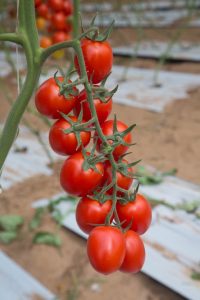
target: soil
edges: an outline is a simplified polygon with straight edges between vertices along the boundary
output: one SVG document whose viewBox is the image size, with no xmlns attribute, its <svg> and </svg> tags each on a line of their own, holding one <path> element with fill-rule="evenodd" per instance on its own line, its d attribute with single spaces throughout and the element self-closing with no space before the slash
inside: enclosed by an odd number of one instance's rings
<svg viewBox="0 0 200 300">
<path fill-rule="evenodd" d="M 33 233 L 27 229 L 27 225 L 33 215 L 34 211 L 31 207 L 32 202 L 40 198 L 49 197 L 61 191 L 59 183 L 59 175 L 60 163 L 55 163 L 53 176 L 36 176 L 28 179 L 4 192 L 0 196 L 0 214 L 13 213 L 23 215 L 26 223 L 23 227 L 18 240 L 7 246 L 1 245 L 0 248 L 23 267 L 63 300 L 77 299 L 86 300 L 90 299 L 95 300 L 105 299 L 128 300 L 179 300 L 183 298 L 142 273 L 135 275 L 129 275 L 118 272 L 108 276 L 103 276 L 94 271 L 88 262 L 86 251 L 86 241 L 67 230 L 63 229 L 58 230 L 62 240 L 62 246 L 59 250 L 49 246 L 32 244 Z M 129 124 L 136 123 L 137 125 L 132 137 L 137 144 L 134 148 L 130 158 L 134 160 L 142 158 L 144 164 L 152 165 L 161 170 L 168 170 L 174 168 L 178 170 L 177 176 L 190 181 L 200 184 L 200 156 L 199 152 L 200 146 L 200 88 L 190 92 L 188 99 L 172 103 L 161 113 L 155 113 L 140 109 L 115 104 L 113 111 L 117 114 L 119 119 Z M 168 64 L 162 68 L 176 71 L 196 73 L 200 72 L 200 64 L 194 63 Z M 155 68 L 156 60 L 145 60 L 139 59 L 132 61 L 128 59 L 116 59 L 117 63 L 146 68 Z M 5 99 L 5 93 L 0 93 L 1 104 L 0 111 L 0 121 L 4 122 L 9 106 Z M 57 231 L 57 227 L 48 215 L 44 220 L 40 230 Z M 36 128 L 46 129 L 42 122 L 29 114 L 25 115 Z M 11 76 L 5 80 L 15 100 L 16 90 L 13 81 L 15 76 Z M 185 35 L 185 40 L 195 40 L 200 33 L 194 30 Z M 149 31 L 148 33 L 151 38 L 155 38 L 155 34 Z M 118 44 L 117 38 L 113 41 Z"/>
</svg>

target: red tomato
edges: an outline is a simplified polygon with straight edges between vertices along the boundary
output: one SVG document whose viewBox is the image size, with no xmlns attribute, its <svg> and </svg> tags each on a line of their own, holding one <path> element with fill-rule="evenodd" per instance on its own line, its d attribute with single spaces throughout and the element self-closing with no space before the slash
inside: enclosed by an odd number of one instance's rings
<svg viewBox="0 0 200 300">
<path fill-rule="evenodd" d="M 34 1 L 35 3 L 35 7 L 37 7 L 43 2 L 40 0 L 36 0 Z"/>
<path fill-rule="evenodd" d="M 76 104 L 74 108 L 74 113 L 77 117 L 78 116 L 81 110 L 81 106 L 82 107 L 83 113 L 83 119 L 87 121 L 91 119 L 92 118 L 89 106 L 89 104 L 87 101 L 87 95 L 85 89 L 81 91 L 77 98 Z M 103 103 L 100 99 L 96 98 L 97 99 L 93 99 L 99 122 L 102 123 L 105 121 L 110 114 L 112 110 L 112 99 L 110 99 L 107 103 Z"/>
<path fill-rule="evenodd" d="M 63 130 L 69 129 L 71 126 L 67 120 L 63 119 L 59 119 L 61 120 L 56 121 L 51 128 L 49 134 L 49 141 L 52 148 L 55 152 L 61 155 L 70 155 L 80 151 L 80 146 L 77 150 L 77 141 L 76 137 L 74 133 L 65 134 Z M 82 145 L 85 146 L 89 143 L 91 135 L 91 132 L 81 131 L 80 134 Z M 77 118 L 73 116 L 69 118 L 71 118 L 73 122 L 77 122 Z"/>
<path fill-rule="evenodd" d="M 109 136 L 113 134 L 113 125 L 114 121 L 112 120 L 106 120 L 101 126 L 103 132 L 105 136 Z M 128 147 L 123 145 L 118 145 L 113 152 L 113 156 L 114 155 L 116 159 L 120 157 L 122 155 L 127 151 Z M 122 122 L 121 121 L 117 121 L 117 128 L 118 132 L 122 132 L 128 128 L 128 126 Z M 131 133 L 129 133 L 122 139 L 127 143 L 131 143 Z M 97 151 L 101 151 L 101 143 L 102 143 L 100 139 L 98 139 L 97 142 Z M 109 141 L 111 145 L 112 143 L 111 139 L 110 142 L 108 139 L 108 143 Z"/>
<path fill-rule="evenodd" d="M 149 227 L 151 223 L 152 216 L 152 212 L 151 207 L 147 200 L 141 195 L 137 193 L 135 200 L 123 205 L 118 202 L 116 207 L 119 218 L 122 223 L 123 221 L 122 225 L 124 228 L 129 225 L 132 221 L 132 224 L 130 228 L 131 229 L 139 234 L 142 234 L 146 232 Z"/>
<path fill-rule="evenodd" d="M 103 204 L 97 201 L 87 197 L 83 197 L 79 202 L 76 209 L 76 219 L 77 223 L 82 230 L 86 233 L 88 233 L 95 227 L 95 223 L 101 225 L 105 223 L 106 217 L 111 209 L 112 205 L 112 201 L 110 200 L 105 201 Z"/>
<path fill-rule="evenodd" d="M 52 40 L 54 44 L 70 40 L 70 35 L 63 31 L 57 31 L 53 34 L 52 39 Z"/>
<path fill-rule="evenodd" d="M 54 14 L 53 13 L 51 21 L 52 25 L 56 30 L 61 30 L 59 31 L 66 30 L 67 30 L 68 25 L 67 23 L 67 19 L 64 13 L 63 12 L 59 12 Z"/>
<path fill-rule="evenodd" d="M 38 89 L 36 93 L 35 100 L 36 107 L 40 113 L 48 117 L 53 119 L 57 119 L 61 118 L 60 112 L 67 114 L 73 109 L 76 100 L 74 96 L 70 96 L 66 99 L 64 96 L 59 94 L 59 87 L 56 82 L 54 78 L 52 77 L 44 82 Z M 58 77 L 58 80 L 63 81 L 63 77 Z"/>
<path fill-rule="evenodd" d="M 124 189 L 127 190 L 129 189 L 133 181 L 133 178 L 128 177 L 122 174 L 118 171 L 117 174 L 117 184 L 119 187 Z M 110 184 L 112 181 L 112 167 L 109 161 L 106 161 L 104 164 L 104 175 L 103 182 L 107 182 L 107 184 Z M 113 188 L 111 188 L 111 189 L 107 191 L 107 193 L 112 194 L 113 192 Z M 128 168 L 129 173 L 130 172 L 133 172 L 133 170 L 132 168 Z M 129 163 L 125 160 L 123 160 L 124 163 Z M 123 194 L 120 192 L 118 192 L 118 195 Z"/>
<path fill-rule="evenodd" d="M 72 15 L 73 11 L 73 9 L 72 2 L 69 0 L 65 0 L 67 1 L 64 1 L 63 7 L 63 11 L 66 16 Z"/>
<path fill-rule="evenodd" d="M 120 268 L 120 271 L 125 272 L 132 273 L 136 273 L 140 271 L 141 270 L 144 263 L 145 257 L 145 250 L 144 245 L 142 240 L 139 236 L 138 234 L 131 230 L 129 230 L 124 234 L 125 240 L 125 249 L 126 247 L 125 257 L 123 262 Z"/>
<path fill-rule="evenodd" d="M 100 226 L 93 229 L 90 234 L 87 243 L 87 251 L 90 262 L 96 271 L 105 274 L 109 274 L 118 270 L 123 262 L 125 255 L 125 239 L 123 234 L 117 227 L 109 226 Z"/>
<path fill-rule="evenodd" d="M 103 164 L 101 163 L 96 163 L 95 165 L 98 171 L 98 173 L 96 170 L 89 168 L 91 169 L 85 170 L 83 168 L 84 158 L 82 153 L 78 152 L 70 156 L 64 163 L 61 170 L 60 179 L 61 185 L 65 191 L 71 194 L 79 196 L 84 196 L 91 193 L 101 182 L 103 177 L 103 171 L 104 173 Z M 87 153 L 88 157 L 91 153 Z"/>
<path fill-rule="evenodd" d="M 102 81 L 110 72 L 112 67 L 113 59 L 112 49 L 110 45 L 107 41 L 102 42 L 94 41 L 86 38 L 81 41 L 81 45 L 86 67 L 87 72 L 89 80 L 92 80 L 93 83 L 98 83 Z M 77 57 L 76 55 L 74 61 L 75 65 L 80 75 L 80 70 Z"/>
<path fill-rule="evenodd" d="M 62 11 L 64 7 L 64 1 L 62 0 L 48 0 L 48 4 L 52 10 L 57 11 L 55 12 L 59 11 Z"/>
<path fill-rule="evenodd" d="M 46 19 L 48 18 L 49 10 L 47 4 L 43 3 L 42 3 L 38 6 L 37 7 L 37 11 L 38 15 Z"/>
<path fill-rule="evenodd" d="M 52 41 L 51 38 L 45 36 L 41 38 L 40 41 L 40 47 L 43 48 L 47 48 L 51 46 L 52 45 Z"/>
</svg>

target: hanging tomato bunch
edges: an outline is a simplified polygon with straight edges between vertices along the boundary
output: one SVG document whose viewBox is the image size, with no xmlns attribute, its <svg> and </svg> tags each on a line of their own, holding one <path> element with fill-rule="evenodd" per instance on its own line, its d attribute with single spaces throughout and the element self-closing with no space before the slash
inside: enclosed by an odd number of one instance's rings
<svg viewBox="0 0 200 300">
<path fill-rule="evenodd" d="M 66 41 L 71 39 L 71 30 L 72 32 L 71 18 L 73 11 L 73 6 L 71 0 L 35 0 L 36 18 L 36 24 L 39 31 L 43 34 L 40 39 L 40 45 L 42 48 L 46 48 L 54 44 L 61 42 Z M 63 51 L 59 51 L 55 57 L 62 57 Z"/>
<path fill-rule="evenodd" d="M 130 163 L 125 157 L 132 143 L 131 132 L 135 125 L 128 126 L 116 118 L 108 119 L 112 109 L 112 98 L 117 88 L 110 91 L 105 87 L 107 78 L 111 72 L 113 60 L 112 48 L 106 39 L 109 31 L 100 36 L 96 31 L 82 37 L 80 41 L 81 50 L 76 53 L 74 61 L 77 77 L 74 81 L 70 80 L 72 72 L 63 77 L 54 76 L 43 83 L 36 92 L 35 103 L 39 112 L 52 119 L 57 119 L 50 129 L 49 140 L 52 149 L 58 154 L 67 156 L 60 171 L 60 184 L 67 193 L 80 197 L 76 210 L 76 220 L 81 230 L 88 234 L 87 251 L 89 259 L 95 270 L 104 274 L 108 274 L 118 270 L 135 273 L 141 270 L 145 257 L 144 245 L 140 235 L 146 232 L 151 222 L 151 208 L 144 196 L 137 193 L 138 185 L 133 192 L 131 186 L 133 182 L 137 182 L 134 167 L 139 161 Z M 52 3 L 61 1 L 49 1 L 51 8 L 55 9 Z M 77 87 L 84 84 L 81 90 Z M 88 149 L 89 142 L 91 147 Z"/>
</svg>

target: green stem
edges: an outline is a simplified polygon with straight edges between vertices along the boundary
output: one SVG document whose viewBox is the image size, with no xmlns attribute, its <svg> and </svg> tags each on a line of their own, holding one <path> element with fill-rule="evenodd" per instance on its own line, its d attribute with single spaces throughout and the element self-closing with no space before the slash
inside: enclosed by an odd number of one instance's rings
<svg viewBox="0 0 200 300">
<path fill-rule="evenodd" d="M 79 21 L 80 15 L 79 17 L 80 9 L 80 0 L 73 0 L 73 6 L 74 10 L 73 15 L 73 38 L 77 38 L 79 34 Z"/>
</svg>

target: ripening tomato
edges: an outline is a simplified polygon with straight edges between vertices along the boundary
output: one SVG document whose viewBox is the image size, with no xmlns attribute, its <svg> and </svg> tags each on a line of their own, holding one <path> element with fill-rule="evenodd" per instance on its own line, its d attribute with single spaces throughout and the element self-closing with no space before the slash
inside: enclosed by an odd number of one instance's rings
<svg viewBox="0 0 200 300">
<path fill-rule="evenodd" d="M 45 81 L 38 89 L 35 96 L 35 103 L 36 107 L 40 113 L 50 118 L 55 119 L 60 119 L 61 117 L 60 112 L 67 114 L 72 110 L 75 104 L 76 99 L 72 95 L 67 98 L 60 94 L 59 86 L 57 84 L 54 78 L 52 77 Z M 63 77 L 58 77 L 58 80 L 62 82 L 63 81 Z"/>
<path fill-rule="evenodd" d="M 62 0 L 48 0 L 48 4 L 50 8 L 54 11 L 59 12 L 57 11 L 62 11 L 64 7 L 64 1 Z"/>
<path fill-rule="evenodd" d="M 63 7 L 63 11 L 66 16 L 72 15 L 73 11 L 73 9 L 72 2 L 70 0 L 66 0 L 65 2 L 64 0 Z"/>
<path fill-rule="evenodd" d="M 60 181 L 61 185 L 65 191 L 71 194 L 79 196 L 84 196 L 89 194 L 98 186 L 99 186 L 102 180 L 103 176 L 104 169 L 103 168 L 103 164 L 100 162 L 95 164 L 97 170 L 90 168 L 86 170 L 84 170 L 83 166 L 84 162 L 84 158 L 83 153 L 79 152 L 72 155 L 66 160 L 65 161 L 62 167 L 60 175 Z M 90 154 L 88 151 L 87 155 L 89 156 Z"/>
<path fill-rule="evenodd" d="M 113 59 L 112 49 L 110 45 L 107 41 L 102 42 L 89 40 L 91 39 L 84 38 L 81 42 L 81 46 L 85 62 L 87 72 L 89 80 L 92 80 L 93 83 L 98 83 L 102 81 L 110 72 L 112 67 Z M 74 61 L 75 65 L 80 75 L 80 70 L 78 60 L 76 55 Z"/>
<path fill-rule="evenodd" d="M 130 187 L 134 179 L 124 175 L 118 171 L 116 175 L 117 175 L 117 183 L 118 187 L 122 188 L 123 189 L 128 190 Z M 108 186 L 111 183 L 113 178 L 112 173 L 112 167 L 109 161 L 106 161 L 104 164 L 104 175 L 103 182 L 107 182 Z M 113 188 L 112 188 L 107 191 L 108 194 L 112 194 L 113 192 Z M 130 166 L 128 169 L 128 172 L 133 173 L 133 170 Z M 124 159 L 123 159 L 123 163 L 129 163 Z M 123 193 L 119 192 L 116 194 L 120 195 Z"/>
<path fill-rule="evenodd" d="M 70 155 L 80 151 L 81 145 L 77 150 L 78 142 L 77 144 L 77 139 L 74 133 L 67 133 L 69 134 L 64 133 L 64 130 L 69 129 L 71 126 L 69 122 L 64 119 L 59 119 L 61 120 L 56 121 L 51 128 L 49 134 L 49 141 L 52 148 L 55 152 L 61 155 Z M 85 146 L 89 143 L 91 135 L 91 133 L 87 131 L 81 131 L 80 134 L 81 141 L 83 146 Z M 73 116 L 69 117 L 73 122 L 77 122 L 77 118 Z"/>
<path fill-rule="evenodd" d="M 141 235 L 142 234 L 146 232 L 149 227 L 151 223 L 152 216 L 152 212 L 151 207 L 147 200 L 142 195 L 138 194 L 137 193 L 135 200 L 131 201 L 126 204 L 121 204 L 118 202 L 116 207 L 117 209 L 118 216 L 120 220 L 122 223 L 122 227 L 126 227 L 132 223 L 130 229 L 136 232 Z"/>
<path fill-rule="evenodd" d="M 54 44 L 70 40 L 70 35 L 63 31 L 57 31 L 53 34 L 52 39 L 52 40 Z"/>
<path fill-rule="evenodd" d="M 45 36 L 41 38 L 40 41 L 40 47 L 43 48 L 47 48 L 51 46 L 52 45 L 52 41 L 50 37 Z"/>
<path fill-rule="evenodd" d="M 91 232 L 87 241 L 87 253 L 91 264 L 94 268 L 97 271 L 104 274 L 109 274 L 117 271 L 120 267 L 124 259 L 125 255 L 125 239 L 123 234 L 117 227 L 109 226 L 100 226 L 94 228 Z"/>
<path fill-rule="evenodd" d="M 65 52 L 64 49 L 62 49 L 55 51 L 52 55 L 52 57 L 55 59 L 60 59 L 64 57 L 65 56 Z"/>
<path fill-rule="evenodd" d="M 46 20 L 45 19 L 41 17 L 37 17 L 36 19 L 36 23 L 37 29 L 42 31 L 43 30 L 45 29 L 46 25 Z"/>
<path fill-rule="evenodd" d="M 60 12 L 53 14 L 51 19 L 51 23 L 54 29 L 55 28 L 56 30 L 60 30 L 60 31 L 64 30 L 66 31 L 68 26 L 67 19 L 63 12 Z"/>
<path fill-rule="evenodd" d="M 141 270 L 144 263 L 145 257 L 145 250 L 144 245 L 142 240 L 138 234 L 131 230 L 128 230 L 128 231 L 124 233 L 126 249 L 125 253 L 125 257 L 122 264 L 119 271 L 131 273 L 136 273 L 140 271 Z"/>
<path fill-rule="evenodd" d="M 113 135 L 113 127 L 114 121 L 112 120 L 108 120 L 101 124 L 101 128 L 105 136 L 109 136 Z M 114 157 L 117 159 L 127 151 L 128 147 L 124 145 L 118 145 L 113 152 Z M 117 128 L 118 132 L 122 132 L 126 130 L 128 127 L 127 125 L 120 121 L 117 121 Z M 126 143 L 131 143 L 131 133 L 129 133 L 125 135 L 123 139 Z M 101 151 L 101 146 L 102 142 L 99 138 L 97 141 L 97 151 Z M 108 141 L 111 145 L 112 143 L 112 141 L 108 139 Z"/>
<path fill-rule="evenodd" d="M 89 233 L 97 224 L 102 225 L 105 223 L 106 217 L 110 211 L 112 206 L 112 202 L 111 200 L 107 200 L 103 203 L 102 204 L 96 200 L 87 197 L 83 197 L 79 202 L 76 208 L 76 219 L 78 226 L 79 224 L 80 229 L 86 233 Z M 110 219 L 113 220 L 113 217 Z"/>
<path fill-rule="evenodd" d="M 49 14 L 49 10 L 47 5 L 48 4 L 42 3 L 38 6 L 37 7 L 37 13 L 39 16 L 44 18 L 47 19 Z"/>
<path fill-rule="evenodd" d="M 77 100 L 74 109 L 74 113 L 77 117 L 78 116 L 81 110 L 81 106 L 82 107 L 83 113 L 83 119 L 86 121 L 90 120 L 92 118 L 89 106 L 89 104 L 87 101 L 87 95 L 85 89 L 81 91 L 77 98 Z M 108 117 L 110 114 L 112 110 L 112 99 L 110 99 L 107 103 L 103 103 L 100 99 L 96 98 L 93 99 L 99 123 L 103 123 Z"/>
</svg>

